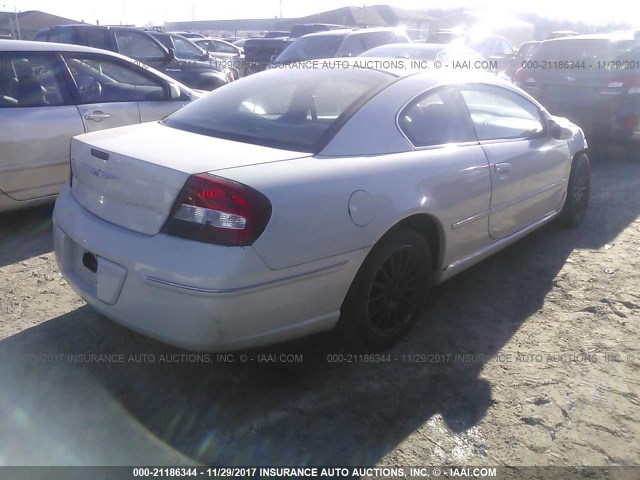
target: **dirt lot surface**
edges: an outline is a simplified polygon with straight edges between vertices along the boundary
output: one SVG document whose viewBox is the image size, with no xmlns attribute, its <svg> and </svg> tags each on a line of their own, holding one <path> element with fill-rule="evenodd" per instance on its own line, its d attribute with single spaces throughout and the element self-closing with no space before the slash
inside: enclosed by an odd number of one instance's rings
<svg viewBox="0 0 640 480">
<path fill-rule="evenodd" d="M 432 291 L 421 321 L 408 337 L 377 362 L 352 355 L 329 334 L 258 352 L 234 353 L 234 364 L 224 363 L 214 354 L 197 357 L 134 334 L 91 311 L 68 287 L 57 270 L 51 242 L 50 208 L 0 215 L 0 464 L 118 465 L 145 464 L 290 465 L 639 465 L 640 457 L 640 166 L 601 155 L 592 159 L 593 181 L 592 203 L 583 227 L 569 231 L 550 225 Z"/>
</svg>

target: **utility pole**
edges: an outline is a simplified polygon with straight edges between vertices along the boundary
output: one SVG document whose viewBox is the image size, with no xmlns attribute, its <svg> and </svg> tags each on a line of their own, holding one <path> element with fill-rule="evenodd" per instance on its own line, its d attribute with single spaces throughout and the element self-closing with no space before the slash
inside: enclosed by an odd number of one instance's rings
<svg viewBox="0 0 640 480">
<path fill-rule="evenodd" d="M 17 9 L 14 4 L 14 9 L 16 25 L 17 28 L 18 40 L 21 40 L 21 34 L 20 30 L 19 19 Z"/>
</svg>

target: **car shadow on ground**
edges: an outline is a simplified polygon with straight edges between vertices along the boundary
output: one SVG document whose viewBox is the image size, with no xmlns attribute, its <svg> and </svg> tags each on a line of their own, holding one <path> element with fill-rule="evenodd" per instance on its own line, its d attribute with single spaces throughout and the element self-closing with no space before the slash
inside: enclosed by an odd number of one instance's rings
<svg viewBox="0 0 640 480">
<path fill-rule="evenodd" d="M 53 204 L 39 207 L 10 212 L 0 213 L 0 267 L 21 261 L 39 255 L 53 251 L 53 246 L 51 228 L 52 224 L 51 217 Z"/>
<path fill-rule="evenodd" d="M 0 457 L 13 463 L 138 464 L 283 465 L 366 465 L 375 464 L 438 414 L 453 434 L 462 434 L 478 424 L 492 404 L 492 387 L 481 375 L 486 364 L 541 307 L 557 275 L 575 249 L 600 249 L 639 216 L 640 200 L 635 190 L 640 166 L 622 163 L 613 166 L 595 164 L 593 200 L 584 225 L 571 231 L 549 225 L 448 282 L 433 289 L 421 320 L 408 337 L 386 353 L 383 361 L 364 361 L 328 334 L 257 351 L 234 352 L 233 363 L 223 363 L 217 355 L 195 355 L 143 338 L 97 315 L 87 306 L 0 341 L 0 408 L 6 419 L 0 426 Z M 303 360 L 277 363 L 262 360 L 279 359 L 281 354 L 300 355 Z M 58 448 L 45 448 L 53 437 L 59 440 Z M 426 444 L 438 446 L 438 437 L 427 437 Z"/>
</svg>

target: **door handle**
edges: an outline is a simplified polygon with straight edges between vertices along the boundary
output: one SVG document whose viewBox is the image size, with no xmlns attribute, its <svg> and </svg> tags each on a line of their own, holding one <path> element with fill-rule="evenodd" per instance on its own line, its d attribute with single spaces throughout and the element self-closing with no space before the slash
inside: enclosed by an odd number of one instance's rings
<svg viewBox="0 0 640 480">
<path fill-rule="evenodd" d="M 511 171 L 511 164 L 509 163 L 496 163 L 498 164 L 494 164 L 494 169 L 496 173 L 507 173 Z"/>
<path fill-rule="evenodd" d="M 98 110 L 91 113 L 84 114 L 84 118 L 88 120 L 93 120 L 91 121 L 99 122 L 110 117 L 110 114 L 103 112 Z"/>
</svg>

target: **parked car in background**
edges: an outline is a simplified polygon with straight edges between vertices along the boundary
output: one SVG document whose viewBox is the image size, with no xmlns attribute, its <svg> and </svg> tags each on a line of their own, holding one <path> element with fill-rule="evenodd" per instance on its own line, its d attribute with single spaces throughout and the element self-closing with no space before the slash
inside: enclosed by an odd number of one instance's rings
<svg viewBox="0 0 640 480">
<path fill-rule="evenodd" d="M 524 61 L 530 59 L 538 45 L 540 45 L 541 41 L 529 41 L 521 44 L 516 53 L 516 58 L 507 68 L 504 72 L 509 78 L 513 80 L 518 69 L 522 67 Z"/>
<path fill-rule="evenodd" d="M 387 28 L 373 28 L 369 29 L 344 29 L 321 32 L 306 35 L 300 38 L 286 48 L 273 62 L 273 66 L 280 66 L 301 61 L 324 58 L 341 57 L 355 57 L 368 50 L 382 45 L 396 43 L 411 43 L 410 39 L 403 30 Z"/>
<path fill-rule="evenodd" d="M 454 29 L 438 29 L 434 31 L 430 31 L 425 41 L 426 43 L 430 43 L 449 44 L 455 42 L 462 43 L 466 43 L 466 30 Z"/>
<path fill-rule="evenodd" d="M 504 72 L 515 71 L 514 65 L 517 65 L 517 56 L 511 43 L 504 37 L 497 35 L 485 35 L 487 36 L 475 37 L 470 38 L 466 45 L 476 51 L 486 59 L 496 61 L 498 72 Z"/>
<path fill-rule="evenodd" d="M 505 37 L 498 35 L 472 35 L 465 29 L 440 29 L 430 34 L 427 40 L 430 43 L 438 43 L 454 45 L 464 45 L 474 50 L 485 59 L 496 63 L 498 72 L 502 73 L 511 79 L 515 72 L 517 61 L 517 56 L 511 43 Z"/>
<path fill-rule="evenodd" d="M 226 350 L 264 345 L 337 327 L 350 341 L 374 349 L 387 347 L 405 335 L 417 319 L 428 288 L 451 277 L 556 218 L 572 227 L 582 222 L 589 199 L 589 165 L 583 132 L 565 119 L 551 117 L 541 105 L 519 89 L 485 72 L 466 77 L 427 73 L 412 74 L 363 68 L 277 69 L 250 76 L 211 93 L 160 122 L 77 136 L 71 146 L 72 178 L 57 201 L 53 217 L 54 246 L 60 270 L 77 293 L 102 314 L 139 332 L 178 346 L 196 350 Z M 355 64 L 363 59 L 340 59 Z"/>
<path fill-rule="evenodd" d="M 82 45 L 93 47 L 120 53 L 156 69 L 190 87 L 205 90 L 212 90 L 229 82 L 228 76 L 213 62 L 197 62 L 193 60 L 183 61 L 176 59 L 175 51 L 166 47 L 147 32 L 136 28 L 115 26 L 102 26 L 83 24 L 74 24 L 47 28 L 37 33 L 35 39 L 39 41 L 55 42 Z"/>
<path fill-rule="evenodd" d="M 192 40 L 195 44 L 207 52 L 212 57 L 222 61 L 227 68 L 232 68 L 235 72 L 237 78 L 245 75 L 245 65 L 244 52 L 242 48 L 233 44 L 220 39 L 212 38 L 201 38 Z"/>
<path fill-rule="evenodd" d="M 347 28 L 341 25 L 313 23 L 295 25 L 287 36 L 277 37 L 253 38 L 246 41 L 244 45 L 245 57 L 247 68 L 247 74 L 255 73 L 263 70 L 282 52 L 299 38 L 310 33 L 327 31 Z M 268 34 L 274 32 L 266 32 Z"/>
<path fill-rule="evenodd" d="M 69 146 L 71 137 L 75 135 L 129 124 L 159 120 L 201 95 L 152 68 L 144 68 L 129 58 L 110 52 L 76 45 L 8 40 L 0 43 L 0 184 L 0 211 L 20 208 L 53 200 L 69 174 Z"/>
<path fill-rule="evenodd" d="M 617 142 L 625 145 L 628 155 L 632 159 L 640 159 L 640 40 L 640 35 L 629 33 L 570 36 L 542 42 L 529 60 L 523 62 L 523 68 L 517 71 L 514 82 L 545 105 L 553 114 L 566 117 L 583 128 L 591 139 Z"/>
<path fill-rule="evenodd" d="M 402 43 L 398 44 L 390 44 L 379 46 L 361 53 L 359 57 L 382 57 L 401 58 L 431 61 L 429 62 L 438 61 L 448 63 L 452 61 L 469 62 L 473 64 L 480 62 L 478 69 L 484 69 L 485 59 L 479 54 L 473 50 L 464 46 L 423 43 Z"/>
<path fill-rule="evenodd" d="M 162 32 L 150 31 L 149 33 L 167 48 L 174 51 L 176 59 L 182 62 L 185 67 L 208 71 L 212 70 L 223 73 L 227 81 L 232 81 L 239 78 L 225 63 L 214 58 L 206 51 L 192 41 L 180 35 Z M 206 83 L 202 80 L 199 80 L 200 83 Z M 210 90 L 213 88 L 207 88 L 204 90 Z"/>
</svg>

